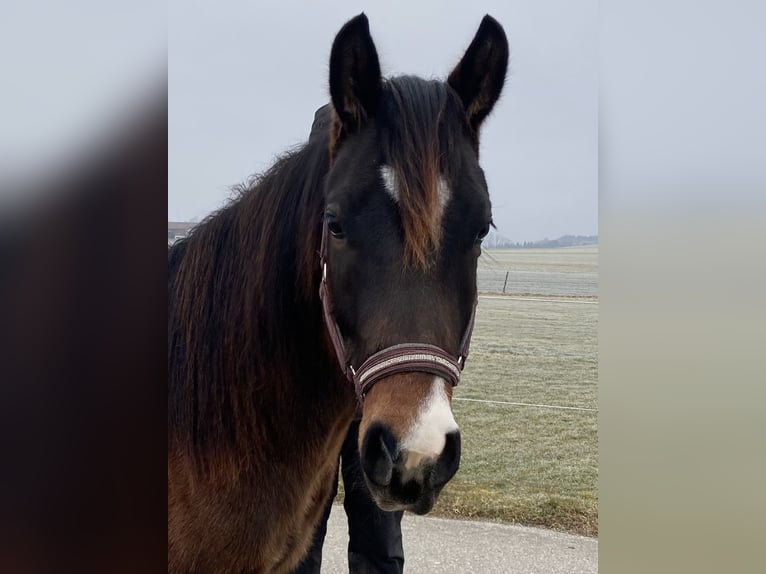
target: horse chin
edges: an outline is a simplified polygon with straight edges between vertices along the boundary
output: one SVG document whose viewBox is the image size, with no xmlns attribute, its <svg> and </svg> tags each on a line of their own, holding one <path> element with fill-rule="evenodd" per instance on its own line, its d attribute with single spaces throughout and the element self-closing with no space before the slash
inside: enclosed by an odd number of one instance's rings
<svg viewBox="0 0 766 574">
<path fill-rule="evenodd" d="M 379 496 L 375 496 L 373 493 L 373 498 L 378 507 L 382 510 L 388 512 L 400 511 L 407 510 L 407 505 L 393 501 L 389 499 Z"/>
<path fill-rule="evenodd" d="M 378 486 L 365 477 L 366 482 L 370 493 L 377 506 L 382 510 L 387 512 L 400 511 L 409 511 L 419 515 L 425 515 L 431 511 L 441 491 L 441 487 L 422 489 L 414 496 L 410 493 L 399 493 L 402 498 L 393 493 L 391 488 Z"/>
<path fill-rule="evenodd" d="M 434 496 L 425 497 L 421 499 L 416 503 L 406 509 L 418 515 L 424 515 L 430 512 L 434 505 L 438 495 L 432 495 Z"/>
</svg>

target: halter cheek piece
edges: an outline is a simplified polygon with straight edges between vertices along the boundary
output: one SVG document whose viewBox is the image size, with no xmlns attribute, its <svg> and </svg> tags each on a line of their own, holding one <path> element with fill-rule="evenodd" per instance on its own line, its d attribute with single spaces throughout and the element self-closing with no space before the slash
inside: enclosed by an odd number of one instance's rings
<svg viewBox="0 0 766 574">
<path fill-rule="evenodd" d="M 320 263 L 322 274 L 319 293 L 322 304 L 324 321 L 339 363 L 349 381 L 354 385 L 357 397 L 361 402 L 374 384 L 383 378 L 400 372 L 425 372 L 439 376 L 451 382 L 453 387 L 457 385 L 468 355 L 472 331 L 473 331 L 477 301 L 474 300 L 470 317 L 461 341 L 459 354 L 457 358 L 439 347 L 423 343 L 406 343 L 390 346 L 370 356 L 356 369 L 348 362 L 342 336 L 335 317 L 332 298 L 327 278 L 328 225 L 324 219 L 320 252 Z"/>
</svg>

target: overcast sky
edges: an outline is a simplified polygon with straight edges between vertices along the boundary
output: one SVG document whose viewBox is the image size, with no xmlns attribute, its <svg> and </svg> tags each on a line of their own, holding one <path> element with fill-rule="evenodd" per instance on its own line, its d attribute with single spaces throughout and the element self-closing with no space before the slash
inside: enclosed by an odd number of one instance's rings
<svg viewBox="0 0 766 574">
<path fill-rule="evenodd" d="M 168 219 L 178 221 L 200 219 L 226 202 L 230 187 L 269 167 L 277 154 L 306 141 L 315 109 L 329 100 L 327 81 L 329 52 L 333 38 L 345 21 L 363 10 L 367 14 L 384 75 L 413 74 L 444 79 L 464 53 L 485 13 L 492 14 L 505 28 L 511 48 L 510 73 L 501 99 L 482 130 L 481 161 L 489 182 L 494 219 L 501 234 L 518 242 L 568 234 L 597 234 L 597 65 L 597 2 L 560 0 L 540 2 L 490 1 L 301 2 L 265 1 L 190 2 L 169 0 L 169 168 Z"/>
</svg>

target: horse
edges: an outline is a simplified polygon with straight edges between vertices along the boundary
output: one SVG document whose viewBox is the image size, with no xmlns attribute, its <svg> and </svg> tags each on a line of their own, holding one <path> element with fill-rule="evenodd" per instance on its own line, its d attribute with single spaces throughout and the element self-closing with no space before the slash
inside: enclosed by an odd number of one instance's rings
<svg viewBox="0 0 766 574">
<path fill-rule="evenodd" d="M 476 269 L 482 240 L 493 223 L 487 183 L 478 161 L 480 128 L 500 96 L 506 77 L 509 47 L 502 26 L 488 14 L 446 82 L 410 76 L 384 78 L 364 13 L 346 22 L 333 41 L 329 65 L 330 120 L 320 136 L 281 157 L 266 173 L 238 189 L 231 201 L 168 250 L 168 572 L 287 573 L 296 567 L 307 551 L 335 479 L 338 456 L 350 423 L 360 411 L 359 450 L 366 484 L 380 508 L 427 513 L 460 465 L 460 433 L 451 409 L 452 390 L 465 363 L 477 300 Z"/>
</svg>

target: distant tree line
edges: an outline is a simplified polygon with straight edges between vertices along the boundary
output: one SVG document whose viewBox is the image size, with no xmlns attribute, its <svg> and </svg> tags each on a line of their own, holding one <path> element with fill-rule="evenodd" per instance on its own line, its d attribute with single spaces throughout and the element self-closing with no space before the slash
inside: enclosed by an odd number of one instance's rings
<svg viewBox="0 0 766 574">
<path fill-rule="evenodd" d="M 567 247 L 591 245 L 598 245 L 598 235 L 590 235 L 586 236 L 578 235 L 565 235 L 555 239 L 550 239 L 546 238 L 541 240 L 535 241 L 513 242 L 499 234 L 494 229 L 490 233 L 483 242 L 483 246 L 488 249 L 503 248 L 514 248 L 518 249 L 533 248 L 544 248 Z"/>
</svg>

